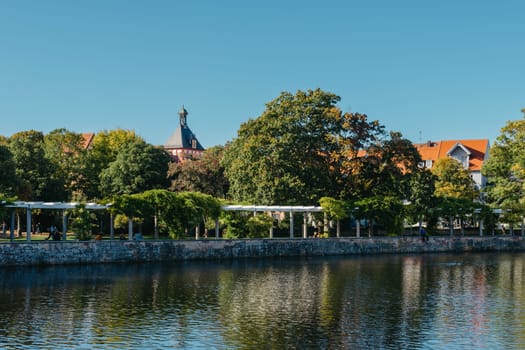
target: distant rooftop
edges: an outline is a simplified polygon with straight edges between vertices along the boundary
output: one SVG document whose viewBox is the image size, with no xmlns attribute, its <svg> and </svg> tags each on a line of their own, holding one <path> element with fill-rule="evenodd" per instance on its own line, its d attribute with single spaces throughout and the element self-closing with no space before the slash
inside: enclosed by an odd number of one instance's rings
<svg viewBox="0 0 525 350">
<path fill-rule="evenodd" d="M 189 149 L 204 150 L 204 147 L 200 143 L 193 132 L 192 132 L 187 123 L 187 117 L 188 113 L 183 105 L 179 113 L 179 125 L 164 145 L 165 148 L 170 149 Z"/>
<path fill-rule="evenodd" d="M 444 140 L 436 142 L 431 141 L 425 142 L 427 143 L 414 144 L 421 156 L 423 160 L 429 160 L 436 161 L 440 159 L 448 157 L 450 152 L 457 147 L 461 147 L 465 149 L 469 155 L 469 162 L 468 167 L 470 171 L 480 171 L 489 148 L 489 139 L 463 139 L 461 140 Z"/>
</svg>

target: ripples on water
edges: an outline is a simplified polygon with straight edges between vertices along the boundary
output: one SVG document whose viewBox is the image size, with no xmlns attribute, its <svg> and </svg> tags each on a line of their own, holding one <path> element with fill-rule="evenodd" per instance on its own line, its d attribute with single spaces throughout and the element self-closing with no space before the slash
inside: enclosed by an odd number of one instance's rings
<svg viewBox="0 0 525 350">
<path fill-rule="evenodd" d="M 343 258 L 290 259 L 131 265 L 63 266 L 39 268 L 4 268 L 0 273 L 0 348 L 25 349 L 301 349 L 525 349 L 524 278 L 524 254 L 478 254 L 463 255 L 386 256 Z"/>
</svg>

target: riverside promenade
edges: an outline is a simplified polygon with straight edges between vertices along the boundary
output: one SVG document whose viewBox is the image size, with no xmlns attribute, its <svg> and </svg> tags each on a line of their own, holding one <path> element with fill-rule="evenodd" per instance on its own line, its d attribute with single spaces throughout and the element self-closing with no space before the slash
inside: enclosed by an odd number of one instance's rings
<svg viewBox="0 0 525 350">
<path fill-rule="evenodd" d="M 383 237 L 361 238 L 349 237 L 320 239 L 316 238 L 272 239 L 240 239 L 236 240 L 224 239 L 137 241 L 106 240 L 102 241 L 45 241 L 6 243 L 0 244 L 0 265 L 5 266 L 25 266 L 75 264 L 155 262 L 162 261 L 209 260 L 252 258 L 327 256 L 346 256 L 370 254 L 406 254 L 484 252 L 525 252 L 525 237 L 515 236 L 453 237 L 455 236 L 434 237 L 423 243 L 419 237 L 411 236 L 409 237 Z"/>
</svg>

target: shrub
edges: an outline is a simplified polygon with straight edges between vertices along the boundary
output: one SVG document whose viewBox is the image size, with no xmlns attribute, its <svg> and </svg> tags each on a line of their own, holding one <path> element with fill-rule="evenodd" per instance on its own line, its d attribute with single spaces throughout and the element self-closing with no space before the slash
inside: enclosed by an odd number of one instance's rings
<svg viewBox="0 0 525 350">
<path fill-rule="evenodd" d="M 247 221 L 246 225 L 248 232 L 248 238 L 260 238 L 266 236 L 269 232 L 269 231 L 273 224 L 273 219 L 269 216 L 264 214 L 260 214 L 255 216 L 251 216 Z"/>
</svg>

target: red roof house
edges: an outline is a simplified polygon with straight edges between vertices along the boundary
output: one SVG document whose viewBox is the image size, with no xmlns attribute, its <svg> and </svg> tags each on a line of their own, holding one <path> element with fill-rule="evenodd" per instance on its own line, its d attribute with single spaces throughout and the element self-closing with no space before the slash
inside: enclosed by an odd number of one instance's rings
<svg viewBox="0 0 525 350">
<path fill-rule="evenodd" d="M 488 157 L 490 144 L 488 139 L 475 139 L 473 140 L 445 140 L 437 142 L 430 141 L 420 144 L 414 144 L 420 154 L 423 161 L 419 166 L 426 168 L 431 169 L 435 162 L 440 159 L 447 157 L 453 158 L 460 162 L 463 166 L 471 172 L 472 177 L 480 189 L 486 184 L 486 178 L 481 175 L 481 169 L 484 162 Z"/>
</svg>

